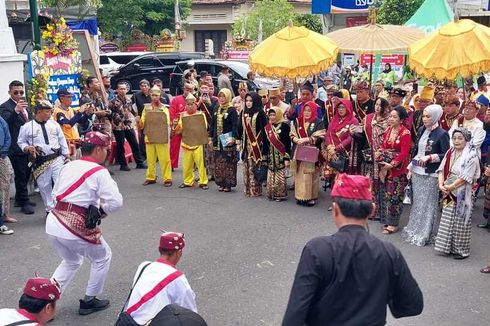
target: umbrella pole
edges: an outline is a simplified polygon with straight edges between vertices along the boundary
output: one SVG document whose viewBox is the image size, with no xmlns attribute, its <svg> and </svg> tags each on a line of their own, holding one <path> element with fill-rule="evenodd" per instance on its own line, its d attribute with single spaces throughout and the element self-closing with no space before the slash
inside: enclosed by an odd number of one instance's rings
<svg viewBox="0 0 490 326">
<path fill-rule="evenodd" d="M 369 83 L 369 89 L 371 93 L 372 79 L 372 74 L 374 62 L 373 63 L 374 59 L 374 54 L 371 55 L 370 66 Z"/>
</svg>

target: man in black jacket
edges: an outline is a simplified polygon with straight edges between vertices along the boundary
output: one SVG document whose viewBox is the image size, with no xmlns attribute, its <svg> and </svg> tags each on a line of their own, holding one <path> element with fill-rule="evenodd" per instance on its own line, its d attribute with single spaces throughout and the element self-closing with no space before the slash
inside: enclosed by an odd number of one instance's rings
<svg viewBox="0 0 490 326">
<path fill-rule="evenodd" d="M 33 214 L 35 204 L 29 200 L 27 186 L 31 172 L 28 166 L 28 155 L 21 150 L 17 143 L 19 132 L 22 125 L 31 120 L 32 115 L 28 109 L 28 104 L 24 96 L 24 86 L 22 82 L 15 80 L 9 84 L 9 91 L 10 99 L 0 105 L 0 114 L 8 124 L 11 137 L 11 144 L 8 155 L 14 169 L 16 194 L 15 195 L 15 206 L 19 206 L 24 214 Z"/>
<path fill-rule="evenodd" d="M 317 237 L 308 242 L 303 250 L 296 274 L 282 326 L 298 326 L 359 325 L 380 326 L 386 324 L 386 305 L 389 305 L 392 315 L 396 318 L 419 315 L 423 309 L 423 296 L 400 251 L 390 243 L 377 239 L 367 231 L 367 217 L 371 216 L 375 208 L 373 204 L 369 178 L 364 176 L 340 174 L 337 179 L 332 192 L 334 221 L 339 230 L 334 235 Z"/>
</svg>

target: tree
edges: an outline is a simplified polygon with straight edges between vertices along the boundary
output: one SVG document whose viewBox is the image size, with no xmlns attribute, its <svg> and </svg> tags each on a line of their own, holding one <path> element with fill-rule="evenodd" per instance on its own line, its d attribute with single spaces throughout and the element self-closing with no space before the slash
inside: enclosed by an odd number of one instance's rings
<svg viewBox="0 0 490 326">
<path fill-rule="evenodd" d="M 258 32 L 259 22 L 262 21 L 262 32 L 263 40 L 276 32 L 285 27 L 292 21 L 297 26 L 301 25 L 317 32 L 322 33 L 322 22 L 318 16 L 309 14 L 296 14 L 292 5 L 286 0 L 257 0 L 251 11 L 243 15 L 234 23 L 233 30 L 233 34 L 242 34 L 242 31 L 245 31 L 245 37 L 255 40 L 258 40 Z"/>
<path fill-rule="evenodd" d="M 413 15 L 422 4 L 425 0 L 377 0 L 375 5 L 378 9 L 377 16 L 377 22 L 381 24 L 387 24 L 402 25 L 406 23 Z"/>
<path fill-rule="evenodd" d="M 323 25 L 320 17 L 316 15 L 308 14 L 296 14 L 294 18 L 294 25 L 300 26 L 304 26 L 309 29 L 318 33 L 322 34 L 323 32 Z"/>
<path fill-rule="evenodd" d="M 116 1 L 108 0 L 102 0 L 103 4 L 101 8 L 98 10 L 97 15 L 100 28 L 103 33 L 115 36 L 121 36 L 124 38 L 128 38 L 131 34 L 131 30 L 134 28 L 140 28 L 145 25 L 143 8 L 134 0 L 120 0 Z"/>
<path fill-rule="evenodd" d="M 245 36 L 250 39 L 257 40 L 259 23 L 262 19 L 262 31 L 263 39 L 265 39 L 279 30 L 288 25 L 289 21 L 293 19 L 294 14 L 292 5 L 286 0 L 262 0 L 260 1 L 256 1 L 252 10 L 246 14 L 242 15 L 234 24 L 233 29 L 234 34 L 242 34 L 243 29 L 245 32 Z"/>
<path fill-rule="evenodd" d="M 97 8 L 101 6 L 101 0 L 41 0 L 42 4 L 48 7 L 55 8 L 56 10 L 56 16 L 61 17 L 63 10 L 69 7 L 73 7 L 86 8 L 92 7 Z M 83 16 L 81 9 L 79 16 Z"/>
<path fill-rule="evenodd" d="M 146 35 L 157 35 L 164 29 L 175 30 L 174 0 L 102 0 L 102 5 L 97 14 L 102 32 L 116 36 L 120 34 L 124 37 L 129 36 L 133 28 L 140 28 Z M 191 6 L 191 0 L 180 0 L 180 12 L 182 21 L 189 15 Z"/>
</svg>

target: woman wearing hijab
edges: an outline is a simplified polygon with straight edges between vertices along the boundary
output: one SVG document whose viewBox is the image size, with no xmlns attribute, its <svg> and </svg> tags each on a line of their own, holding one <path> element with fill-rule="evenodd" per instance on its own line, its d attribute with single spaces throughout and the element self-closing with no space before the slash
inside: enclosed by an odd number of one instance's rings
<svg viewBox="0 0 490 326">
<path fill-rule="evenodd" d="M 471 132 L 464 128 L 460 127 L 455 129 L 452 134 L 452 139 L 453 147 L 447 152 L 438 169 L 438 177 L 439 189 L 442 193 L 443 198 L 442 203 L 443 207 L 441 220 L 439 226 L 435 242 L 435 250 L 447 255 L 453 254 L 455 259 L 464 259 L 469 256 L 471 235 L 471 217 L 473 205 L 472 196 L 472 185 L 480 177 L 480 167 L 478 153 L 475 147 L 471 142 Z"/>
<path fill-rule="evenodd" d="M 336 107 L 334 117 L 329 125 L 328 129 L 325 136 L 325 140 L 322 152 L 326 165 L 324 171 L 324 177 L 328 179 L 332 179 L 338 171 L 328 165 L 329 163 L 337 160 L 340 155 L 348 159 L 349 159 L 349 166 L 346 171 L 341 171 L 348 173 L 353 171 L 356 167 L 351 167 L 352 163 L 349 158 L 352 152 L 352 143 L 353 139 L 349 129 L 353 126 L 358 126 L 359 122 L 354 116 L 351 102 L 342 98 Z"/>
<path fill-rule="evenodd" d="M 412 183 L 412 188 L 413 198 L 408 225 L 404 229 L 401 236 L 409 243 L 419 246 L 424 246 L 428 243 L 434 240 L 436 225 L 437 227 L 436 218 L 439 213 L 439 198 L 438 175 L 436 171 L 450 146 L 448 133 L 438 125 L 443 112 L 441 105 L 433 104 L 426 107 L 423 112 L 422 118 L 423 124 L 418 130 L 415 145 L 413 150 L 414 156 L 408 167 L 409 173 L 409 177 Z"/>
<path fill-rule="evenodd" d="M 236 140 L 238 136 L 238 114 L 235 108 L 231 104 L 232 95 L 229 89 L 224 88 L 219 91 L 218 95 L 219 107 L 214 111 L 210 127 L 210 142 L 213 147 L 215 159 L 215 182 L 220 192 L 230 192 L 232 187 L 235 187 L 237 183 L 237 161 Z"/>
<path fill-rule="evenodd" d="M 238 125 L 238 138 L 241 142 L 242 147 L 243 175 L 244 192 L 247 197 L 257 197 L 262 195 L 262 180 L 256 180 L 254 172 L 264 164 L 267 164 L 267 158 L 269 149 L 267 139 L 264 129 L 267 124 L 267 118 L 262 107 L 261 97 L 257 92 L 252 92 L 245 95 L 245 104 L 244 109 L 240 115 Z"/>
<path fill-rule="evenodd" d="M 384 134 L 383 140 L 379 152 L 376 156 L 376 160 L 380 166 L 379 171 L 379 194 L 377 198 L 378 211 L 381 223 L 384 224 L 383 234 L 390 234 L 398 232 L 398 226 L 403 208 L 403 204 L 404 190 L 407 184 L 407 167 L 410 159 L 411 135 L 409 129 L 403 125 L 403 121 L 409 117 L 404 106 L 396 106 L 390 113 L 388 120 L 390 126 Z"/>
<path fill-rule="evenodd" d="M 369 176 L 371 180 L 373 198 L 378 198 L 379 180 L 379 164 L 373 160 L 374 154 L 380 150 L 385 132 L 388 127 L 388 117 L 390 114 L 389 102 L 383 98 L 378 98 L 375 103 L 375 112 L 367 115 L 363 122 L 363 126 L 364 134 L 358 133 L 352 135 L 358 138 L 360 134 L 366 137 L 367 148 L 362 151 L 364 166 L 364 173 L 362 174 Z M 378 202 L 377 210 L 382 209 Z"/>
<path fill-rule="evenodd" d="M 384 82 L 385 87 L 389 87 L 394 85 L 396 83 L 397 77 L 396 73 L 392 70 L 391 65 L 390 63 L 386 63 L 385 66 L 385 68 L 380 75 L 380 79 Z"/>
<path fill-rule="evenodd" d="M 269 143 L 267 185 L 267 198 L 278 202 L 286 199 L 287 195 L 287 188 L 286 169 L 289 168 L 290 162 L 291 145 L 290 130 L 290 126 L 283 120 L 282 110 L 278 107 L 272 107 L 268 113 L 269 123 L 265 128 L 265 134 Z"/>
<path fill-rule="evenodd" d="M 320 148 L 325 132 L 323 121 L 317 118 L 316 102 L 310 101 L 303 106 L 298 118 L 294 121 L 294 125 L 291 131 L 291 139 L 294 145 L 294 159 L 297 165 L 293 168 L 295 175 L 295 197 L 298 205 L 309 206 L 314 206 L 318 197 L 319 187 L 319 162 L 309 162 L 296 160 L 296 155 L 300 146 L 313 146 Z"/>
</svg>

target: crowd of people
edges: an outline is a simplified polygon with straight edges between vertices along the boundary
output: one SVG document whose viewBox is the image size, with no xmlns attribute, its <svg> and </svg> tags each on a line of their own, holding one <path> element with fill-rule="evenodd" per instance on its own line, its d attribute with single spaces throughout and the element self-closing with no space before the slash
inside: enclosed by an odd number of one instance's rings
<svg viewBox="0 0 490 326">
<path fill-rule="evenodd" d="M 182 183 L 179 188 L 197 187 L 207 191 L 212 180 L 219 192 L 230 193 L 238 183 L 238 165 L 241 160 L 243 191 L 246 197 L 264 196 L 277 203 L 288 199 L 288 191 L 293 191 L 296 204 L 307 207 L 314 206 L 319 198 L 320 184 L 325 189 L 342 186 L 342 178 L 359 175 L 367 175 L 370 200 L 376 207 L 362 218 L 379 221 L 382 233 L 388 236 L 399 232 L 408 243 L 419 246 L 433 244 L 438 253 L 460 259 L 469 257 L 473 207 L 480 187 L 485 191 L 484 223 L 477 226 L 490 229 L 490 189 L 487 185 L 490 169 L 486 165 L 487 150 L 490 143 L 490 93 L 484 76 L 477 77 L 477 87 L 458 88 L 454 85 L 413 79 L 400 81 L 388 65 L 372 90 L 362 69 L 354 75 L 350 69 L 340 69 L 338 64 L 324 73 L 298 83 L 283 79 L 279 88 L 257 90 L 251 81 L 240 82 L 236 97 L 226 69 L 220 73 L 217 87 L 208 72 L 197 72 L 192 68 L 184 73 L 182 94 L 172 97 L 165 93 L 161 80 L 140 80 L 140 90 L 129 98 L 126 83 L 118 83 L 116 90 L 110 90 L 110 79 L 87 78 L 79 107 L 72 108 L 73 94 L 64 89 L 59 89 L 57 102 L 39 101 L 31 112 L 24 96 L 24 84 L 13 80 L 9 86 L 9 100 L 0 106 L 0 187 L 1 195 L 0 234 L 8 235 L 14 232 L 4 224 L 18 222 L 11 214 L 9 192 L 11 181 L 15 183 L 15 205 L 25 214 L 34 214 L 36 205 L 28 197 L 28 184 L 32 177 L 43 199 L 47 235 L 63 261 L 55 272 L 56 286 L 64 290 L 85 257 L 91 261 L 93 270 L 85 298 L 80 301 L 80 314 L 87 314 L 107 308 L 109 301 L 95 298 L 101 293 L 111 257 L 111 250 L 101 237 L 99 227 L 87 228 L 83 221 L 90 213 L 89 205 L 97 206 L 95 216 L 104 216 L 122 206 L 122 198 L 106 167 L 114 158 L 122 171 L 130 171 L 129 156 L 134 160 L 137 169 L 146 169 L 143 186 L 157 185 L 159 167 L 163 186 L 172 187 L 174 173 L 182 162 Z M 140 324 L 152 319 L 164 308 L 161 303 L 144 304 L 152 299 L 144 294 L 159 285 L 148 274 L 165 274 L 166 284 L 184 275 L 175 269 L 185 242 L 182 234 L 164 233 L 160 241 L 161 265 L 142 264 L 138 270 L 132 291 L 123 310 Z M 194 295 L 184 276 L 170 288 L 179 293 L 179 300 L 163 300 L 166 304 L 177 303 L 196 312 Z M 334 200 L 329 209 L 339 216 L 353 217 L 349 210 Z M 407 200 L 411 202 L 408 224 L 400 230 L 400 218 Z M 89 188 L 91 175 L 106 179 Z M 490 273 L 490 264 L 480 271 Z M 103 199 L 103 207 L 94 204 Z"/>
</svg>

